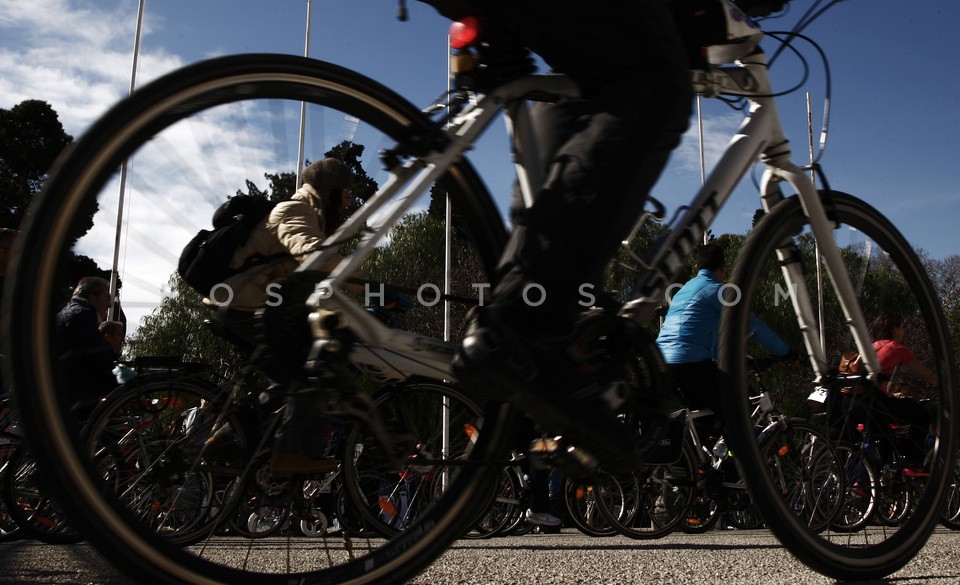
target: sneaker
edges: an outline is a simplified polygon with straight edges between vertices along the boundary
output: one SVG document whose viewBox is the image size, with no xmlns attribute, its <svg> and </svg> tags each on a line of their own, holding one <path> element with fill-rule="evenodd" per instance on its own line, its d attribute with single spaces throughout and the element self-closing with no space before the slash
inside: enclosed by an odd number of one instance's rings
<svg viewBox="0 0 960 585">
<path fill-rule="evenodd" d="M 339 467 L 339 461 L 334 457 L 323 457 L 297 453 L 274 452 L 272 462 L 272 472 L 275 477 L 289 477 L 295 475 L 309 475 L 322 474 L 334 471 Z"/>
<path fill-rule="evenodd" d="M 548 512 L 534 512 L 530 509 L 528 509 L 525 515 L 527 522 L 540 526 L 547 526 L 551 527 L 560 525 L 561 521 L 559 518 Z"/>
<path fill-rule="evenodd" d="M 632 388 L 627 384 L 622 365 L 609 348 L 622 345 L 616 335 L 626 326 L 625 320 L 599 311 L 594 312 L 576 326 L 575 331 L 565 337 L 547 336 L 522 325 L 524 319 L 504 315 L 509 312 L 492 306 L 472 314 L 462 348 L 453 359 L 453 370 L 463 385 L 480 397 L 514 404 L 536 421 L 545 434 L 561 436 L 566 449 L 573 445 L 584 452 L 583 461 L 596 460 L 609 471 L 628 471 L 643 463 L 649 449 L 659 442 L 667 416 L 653 409 L 641 408 L 631 400 Z M 642 410 L 649 424 L 644 431 L 644 441 L 640 440 L 640 427 L 635 415 Z M 596 469 L 584 469 L 589 474 Z"/>
</svg>

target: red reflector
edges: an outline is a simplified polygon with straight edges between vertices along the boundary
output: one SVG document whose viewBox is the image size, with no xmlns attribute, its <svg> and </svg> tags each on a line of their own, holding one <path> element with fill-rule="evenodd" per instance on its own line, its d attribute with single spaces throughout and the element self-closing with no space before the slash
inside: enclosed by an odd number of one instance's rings
<svg viewBox="0 0 960 585">
<path fill-rule="evenodd" d="M 452 24 L 449 31 L 451 48 L 458 50 L 468 47 L 475 44 L 480 35 L 481 28 L 479 19 L 472 16 L 468 16 Z"/>
</svg>

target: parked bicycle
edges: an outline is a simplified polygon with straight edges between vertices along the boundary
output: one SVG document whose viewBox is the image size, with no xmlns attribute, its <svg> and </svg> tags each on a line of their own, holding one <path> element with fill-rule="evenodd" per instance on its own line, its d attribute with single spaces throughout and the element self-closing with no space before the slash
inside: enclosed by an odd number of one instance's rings
<svg viewBox="0 0 960 585">
<path fill-rule="evenodd" d="M 505 223 L 466 155 L 482 133 L 504 111 L 511 123 L 521 193 L 531 196 L 538 168 L 527 102 L 576 99 L 578 91 L 569 80 L 557 75 L 510 77 L 493 87 L 457 85 L 425 113 L 385 87 L 352 71 L 319 61 L 284 55 L 237 55 L 190 65 L 150 83 L 106 113 L 55 166 L 21 233 L 15 280 L 6 290 L 18 310 L 6 313 L 14 375 L 30 433 L 44 431 L 48 437 L 35 454 L 55 480 L 51 485 L 104 555 L 137 576 L 192 582 L 402 582 L 434 560 L 477 519 L 508 458 L 516 414 L 510 406 L 489 403 L 475 425 L 480 434 L 470 448 L 446 456 L 397 439 L 354 383 L 357 371 L 391 372 L 401 379 L 455 380 L 449 365 L 457 344 L 438 335 L 388 328 L 342 291 L 354 269 L 374 260 L 411 217 L 408 212 L 428 207 L 423 196 L 436 184 L 449 195 L 461 239 L 470 241 L 474 258 L 491 282 L 505 241 Z M 128 503 L 103 490 L 90 452 L 79 448 L 58 401 L 54 356 L 48 334 L 56 277 L 72 240 L 69 221 L 83 205 L 112 200 L 118 168 L 133 156 L 153 162 L 150 171 L 168 179 L 205 175 L 203 140 L 235 146 L 247 172 L 274 171 L 283 159 L 255 130 L 295 119 L 305 102 L 317 128 L 340 128 L 347 119 L 353 141 L 382 152 L 380 172 L 367 163 L 367 172 L 380 187 L 297 273 L 319 285 L 304 305 L 265 322 L 270 351 L 289 358 L 329 416 L 345 416 L 365 427 L 381 459 L 374 469 L 432 466 L 453 470 L 445 486 L 401 533 L 390 539 L 369 538 L 360 546 L 312 547 L 306 563 L 274 563 L 276 551 L 254 550 L 240 566 L 207 547 L 180 548 L 128 514 Z M 639 361 L 644 376 L 631 381 L 633 396 L 668 399 L 671 393 L 662 359 L 642 352 L 650 342 L 641 332 L 694 246 L 759 156 L 764 168 L 759 194 L 766 215 L 750 233 L 730 282 L 741 294 L 721 323 L 719 363 L 729 379 L 723 402 L 731 407 L 728 436 L 760 513 L 783 544 L 807 566 L 838 579 L 876 579 L 899 569 L 918 552 L 939 520 L 957 449 L 956 372 L 947 329 L 935 290 L 911 246 L 884 215 L 863 200 L 832 189 L 818 164 L 820 191 L 811 183 L 808 170 L 794 163 L 777 111 L 766 55 L 757 48 L 764 34 L 730 3 L 723 1 L 718 33 L 730 41 L 708 51 L 710 64 L 692 73 L 694 89 L 705 96 L 744 101 L 746 120 L 697 195 L 671 227 L 670 233 L 643 261 L 645 272 L 634 298 L 616 310 L 594 314 L 597 339 L 619 339 L 629 362 Z M 747 360 L 749 316 L 754 312 L 793 345 L 806 348 L 811 368 L 769 386 L 799 397 L 838 378 L 832 363 L 853 343 L 866 362 L 865 384 L 878 384 L 879 368 L 864 317 L 890 303 L 915 322 L 914 347 L 929 353 L 940 382 L 929 394 L 936 428 L 930 474 L 906 518 L 897 527 L 853 533 L 814 529 L 793 507 L 755 438 Z M 817 3 L 791 33 L 771 37 L 789 45 L 803 26 L 821 14 Z M 625 413 L 645 421 L 641 433 L 660 436 L 642 410 Z M 882 275 L 884 288 L 898 295 L 867 296 Z M 818 289 L 813 271 L 822 263 L 828 277 Z M 799 409 L 778 401 L 785 416 L 803 416 Z M 361 241 L 341 258 L 339 251 L 355 235 Z M 455 285 L 475 294 L 475 277 Z M 181 142 L 184 135 L 199 140 L 196 151 Z M 413 230 L 404 233 L 416 240 L 427 235 Z M 848 233 L 856 234 L 858 245 L 848 246 Z M 325 276 L 309 272 L 335 265 Z M 295 542 L 280 544 L 292 554 Z"/>
<path fill-rule="evenodd" d="M 776 360 L 751 360 L 756 395 L 751 397 L 758 445 L 766 463 L 782 491 L 782 498 L 813 533 L 823 531 L 839 514 L 848 480 L 836 447 L 822 429 L 800 418 L 783 416 L 774 406 L 770 394 L 763 386 L 760 374 Z M 680 526 L 685 532 L 702 533 L 715 526 L 723 513 L 734 528 L 754 528 L 762 525 L 762 519 L 754 505 L 736 457 L 723 437 L 711 445 L 704 442 L 697 431 L 696 419 L 715 414 L 708 410 L 692 411 L 688 418 L 687 435 L 698 473 L 697 493 Z"/>
</svg>

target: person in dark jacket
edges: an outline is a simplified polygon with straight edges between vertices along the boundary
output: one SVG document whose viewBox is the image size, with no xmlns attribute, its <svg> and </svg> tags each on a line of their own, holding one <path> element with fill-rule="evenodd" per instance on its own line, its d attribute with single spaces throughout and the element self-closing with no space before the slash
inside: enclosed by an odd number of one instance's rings
<svg viewBox="0 0 960 585">
<path fill-rule="evenodd" d="M 113 372 L 115 353 L 104 339 L 99 330 L 100 323 L 105 320 L 111 301 L 108 281 L 98 277 L 84 277 L 78 283 L 69 302 L 56 316 L 55 345 L 59 358 L 58 365 L 59 382 L 63 392 L 63 398 L 73 411 L 81 411 L 89 408 L 117 385 Z"/>
</svg>

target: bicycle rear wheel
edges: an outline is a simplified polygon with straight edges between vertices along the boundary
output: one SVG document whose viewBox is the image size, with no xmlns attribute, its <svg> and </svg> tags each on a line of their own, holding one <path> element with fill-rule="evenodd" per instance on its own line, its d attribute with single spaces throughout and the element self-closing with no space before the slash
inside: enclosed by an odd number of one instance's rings
<svg viewBox="0 0 960 585">
<path fill-rule="evenodd" d="M 224 503 L 217 501 L 216 494 L 223 494 L 243 469 L 211 471 L 210 466 L 196 459 L 206 440 L 219 428 L 227 430 L 218 433 L 220 448 L 246 449 L 249 444 L 235 412 L 219 418 L 226 391 L 193 375 L 172 371 L 166 374 L 145 375 L 111 393 L 92 414 L 84 430 L 84 446 L 87 457 L 97 468 L 102 488 L 110 491 L 145 528 L 177 545 L 187 545 L 201 540 L 224 519 L 217 514 Z"/>
<path fill-rule="evenodd" d="M 610 523 L 601 511 L 601 489 L 595 481 L 567 477 L 564 484 L 564 503 L 567 513 L 567 518 L 583 533 L 590 536 L 600 537 L 613 536 L 617 534 L 617 528 Z M 617 511 L 627 512 L 624 505 L 626 499 L 625 491 L 617 479 L 606 474 L 603 480 L 609 482 L 606 491 L 606 497 L 618 502 Z"/>
<path fill-rule="evenodd" d="M 856 532 L 829 527 L 819 532 L 792 511 L 760 454 L 750 416 L 747 358 L 751 315 L 755 314 L 795 348 L 804 347 L 801 328 L 818 330 L 817 322 L 799 324 L 792 304 L 805 302 L 812 307 L 818 306 L 814 239 L 799 200 L 788 197 L 769 212 L 754 229 L 743 248 L 730 282 L 740 297 L 725 312 L 721 325 L 720 354 L 722 368 L 728 376 L 724 402 L 732 407 L 726 423 L 757 507 L 767 524 L 794 555 L 815 570 L 838 579 L 870 579 L 883 577 L 905 565 L 922 548 L 938 520 L 952 473 L 957 436 L 957 409 L 955 357 L 936 292 L 912 247 L 882 214 L 855 197 L 834 191 L 821 194 L 829 218 L 836 224 L 832 244 L 838 247 L 867 322 L 884 312 L 900 313 L 908 327 L 908 344 L 921 360 L 936 369 L 940 384 L 922 391 L 934 427 L 930 438 L 934 445 L 927 480 L 906 520 L 897 527 L 867 526 Z M 834 397 L 827 399 L 828 416 L 818 423 L 822 435 L 833 438 L 855 418 L 868 415 L 869 405 L 856 399 L 837 400 L 842 382 L 835 377 L 841 353 L 854 349 L 847 318 L 843 313 L 826 270 L 821 291 L 822 320 L 827 363 L 821 380 L 807 368 L 771 368 L 763 373 L 766 388 L 774 388 L 773 401 L 785 415 L 808 418 L 812 412 L 805 398 L 819 388 L 827 388 Z M 808 295 L 785 287 L 783 272 L 795 269 L 802 275 Z"/>
<path fill-rule="evenodd" d="M 307 103 L 310 159 L 321 159 L 328 149 L 357 159 L 355 194 L 367 195 L 393 176 L 376 162 L 377 150 L 403 142 L 419 153 L 445 141 L 439 126 L 394 92 L 351 71 L 313 60 L 283 55 L 245 55 L 220 58 L 192 65 L 160 78 L 110 110 L 56 164 L 42 194 L 34 202 L 18 242 L 17 275 L 8 281 L 4 302 L 18 310 L 4 310 L 15 379 L 28 433 L 44 434 L 35 455 L 53 480 L 50 487 L 103 554 L 138 581 L 205 583 L 271 583 L 402 582 L 445 551 L 447 544 L 462 533 L 464 519 L 473 518 L 499 468 L 481 465 L 465 468 L 433 507 L 401 535 L 387 542 L 359 526 L 363 539 L 326 538 L 288 539 L 269 548 L 254 548 L 248 540 L 240 543 L 249 554 L 231 556 L 226 552 L 235 536 L 213 534 L 203 546 L 179 548 L 131 517 L 124 503 L 100 489 L 95 462 L 80 448 L 76 430 L 69 423 L 56 378 L 52 317 L 60 308 L 65 254 L 87 249 L 73 244 L 93 206 L 101 208 L 89 237 L 96 241 L 113 241 L 120 168 L 129 159 L 126 190 L 150 225 L 128 231 L 129 241 L 161 269 L 162 282 L 175 270 L 176 254 L 208 220 L 216 206 L 250 181 L 260 182 L 265 174 L 296 172 L 296 137 L 301 104 Z M 501 217 L 471 165 L 463 158 L 449 167 L 436 185 L 450 197 L 457 224 L 454 261 L 463 277 L 454 283 L 453 293 L 477 296 L 471 284 L 489 282 L 507 235 Z M 422 254 L 405 265 L 425 272 L 372 274 L 385 284 L 442 284 L 442 263 L 433 271 L 432 259 L 442 259 L 442 224 L 426 211 L 407 215 L 394 230 L 392 243 L 411 243 Z M 471 458 L 498 461 L 508 449 L 510 408 L 494 406 L 486 413 Z M 419 309 L 408 327 L 439 338 L 441 303 Z M 413 209 L 428 209 L 426 195 Z M 136 252 L 128 247 L 127 266 Z"/>
</svg>

